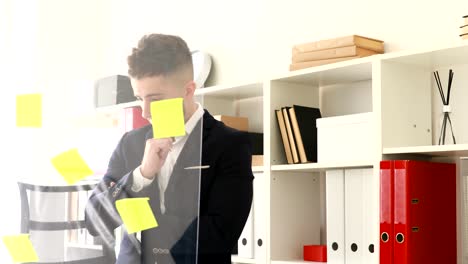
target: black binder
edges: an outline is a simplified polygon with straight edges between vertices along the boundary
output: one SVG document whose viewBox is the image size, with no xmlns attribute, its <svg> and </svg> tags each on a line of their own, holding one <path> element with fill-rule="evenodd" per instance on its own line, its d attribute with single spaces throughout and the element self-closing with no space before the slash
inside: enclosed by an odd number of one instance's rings
<svg viewBox="0 0 468 264">
<path fill-rule="evenodd" d="M 301 163 L 310 162 L 317 162 L 317 134 L 316 119 L 321 118 L 320 109 L 316 108 L 301 106 L 297 105 L 293 105 L 292 109 L 289 109 L 291 120 L 293 130 Z"/>
</svg>

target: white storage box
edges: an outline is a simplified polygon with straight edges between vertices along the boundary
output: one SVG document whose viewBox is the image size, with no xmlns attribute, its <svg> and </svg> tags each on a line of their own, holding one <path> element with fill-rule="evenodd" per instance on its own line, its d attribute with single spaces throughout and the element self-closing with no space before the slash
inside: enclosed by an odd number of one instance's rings
<svg viewBox="0 0 468 264">
<path fill-rule="evenodd" d="M 317 119 L 316 124 L 317 128 L 318 160 L 319 163 L 355 161 L 371 161 L 375 155 L 373 155 L 375 151 L 375 145 L 373 112 L 341 116 L 323 118 Z"/>
</svg>

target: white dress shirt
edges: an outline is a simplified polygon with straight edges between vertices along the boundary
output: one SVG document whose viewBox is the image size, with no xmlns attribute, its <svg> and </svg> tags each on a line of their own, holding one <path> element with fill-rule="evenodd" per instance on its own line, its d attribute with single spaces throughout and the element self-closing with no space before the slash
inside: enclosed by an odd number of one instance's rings
<svg viewBox="0 0 468 264">
<path fill-rule="evenodd" d="M 156 177 L 160 178 L 158 182 L 159 183 L 161 208 L 161 211 L 164 215 L 165 211 L 165 205 L 164 194 L 170 179 L 173 169 L 178 157 L 182 150 L 190 134 L 193 130 L 198 121 L 203 117 L 204 111 L 202 106 L 197 102 L 197 108 L 193 115 L 189 119 L 185 124 L 186 135 L 177 137 L 175 137 L 172 147 L 160 171 Z M 131 188 L 133 192 L 139 192 L 145 187 L 151 184 L 154 179 L 150 180 L 142 176 L 139 165 L 133 172 L 133 184 Z"/>
</svg>

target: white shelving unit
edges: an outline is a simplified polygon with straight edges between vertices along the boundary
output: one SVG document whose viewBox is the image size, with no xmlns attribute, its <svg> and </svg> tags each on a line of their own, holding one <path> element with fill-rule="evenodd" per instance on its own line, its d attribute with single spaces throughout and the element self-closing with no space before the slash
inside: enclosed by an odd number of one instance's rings
<svg viewBox="0 0 468 264">
<path fill-rule="evenodd" d="M 261 246 L 256 245 L 255 259 L 246 259 L 235 256 L 231 257 L 234 263 L 281 264 L 314 263 L 302 261 L 302 249 L 304 244 L 323 244 L 327 242 L 325 209 L 325 171 L 330 169 L 373 168 L 372 182 L 369 187 L 370 202 L 365 216 L 374 251 L 366 263 L 379 264 L 379 163 L 383 158 L 399 159 L 414 155 L 429 159 L 444 159 L 455 160 L 468 155 L 468 124 L 466 120 L 468 91 L 468 75 L 464 74 L 468 69 L 468 44 L 449 47 L 384 54 L 300 70 L 269 78 L 263 82 L 226 86 L 218 86 L 199 89 L 195 94 L 210 113 L 248 117 L 251 131 L 264 133 L 264 166 L 253 168 L 259 174 L 254 181 L 264 187 L 261 192 L 253 194 L 263 197 L 264 204 L 260 205 L 264 211 L 261 217 L 255 218 L 256 226 L 264 227 L 254 241 L 261 239 Z M 327 163 L 287 164 L 274 110 L 294 104 L 321 108 L 322 117 L 329 117 L 371 112 L 375 115 L 372 159 L 361 161 L 340 161 Z M 436 146 L 439 130 L 440 104 L 432 72 L 438 69 L 442 76 L 450 68 L 454 69 L 453 122 L 456 127 L 457 145 Z M 459 179 L 458 202 L 458 230 L 465 230 L 466 224 L 462 203 L 462 187 Z M 468 254 L 466 239 L 459 231 L 458 264 L 462 264 L 464 256 Z"/>
<path fill-rule="evenodd" d="M 462 120 L 461 113 L 453 122 L 458 123 L 457 138 L 459 144 L 439 146 L 435 144 L 438 134 L 436 114 L 438 110 L 436 89 L 433 80 L 432 71 L 440 69 L 441 74 L 450 67 L 454 68 L 459 86 L 453 88 L 461 90 L 468 85 L 468 78 L 463 76 L 463 71 L 456 68 L 468 69 L 468 45 L 461 45 L 452 47 L 417 51 L 409 51 L 380 55 L 300 70 L 271 78 L 263 82 L 263 119 L 265 164 L 264 168 L 266 205 L 267 246 L 265 262 L 257 259 L 255 263 L 290 264 L 315 262 L 302 261 L 302 245 L 307 244 L 323 244 L 327 243 L 324 194 L 326 181 L 324 172 L 331 169 L 374 168 L 370 194 L 373 199 L 368 205 L 369 211 L 366 216 L 375 250 L 367 263 L 379 263 L 379 162 L 385 158 L 400 159 L 410 155 L 421 156 L 426 159 L 443 158 L 455 160 L 468 154 L 468 133 L 468 122 Z M 320 107 L 323 117 L 337 116 L 369 112 L 373 112 L 375 116 L 375 135 L 372 159 L 363 161 L 341 161 L 326 163 L 287 164 L 274 110 L 294 104 L 315 107 Z M 461 255 L 466 254 L 464 239 L 459 238 L 459 264 L 463 263 Z M 464 111 L 461 102 L 454 99 L 454 111 Z M 245 85 L 239 87 L 240 93 L 245 94 Z M 463 221 L 459 221 L 460 227 L 467 224 Z M 458 97 L 468 96 L 468 91 Z"/>
</svg>

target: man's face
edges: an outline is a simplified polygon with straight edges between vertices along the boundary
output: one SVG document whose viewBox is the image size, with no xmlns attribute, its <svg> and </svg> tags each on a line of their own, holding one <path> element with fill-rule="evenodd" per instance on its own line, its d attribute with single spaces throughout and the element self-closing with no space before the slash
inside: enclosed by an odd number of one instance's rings
<svg viewBox="0 0 468 264">
<path fill-rule="evenodd" d="M 143 118 L 147 119 L 150 123 L 152 122 L 151 115 L 150 106 L 151 102 L 161 100 L 175 98 L 184 98 L 184 110 L 185 108 L 185 102 L 190 93 L 187 93 L 186 87 L 177 87 L 176 83 L 171 81 L 171 79 L 163 76 L 154 76 L 150 77 L 145 77 L 140 79 L 136 79 L 132 78 L 131 82 L 135 97 L 141 101 L 142 113 Z"/>
</svg>

